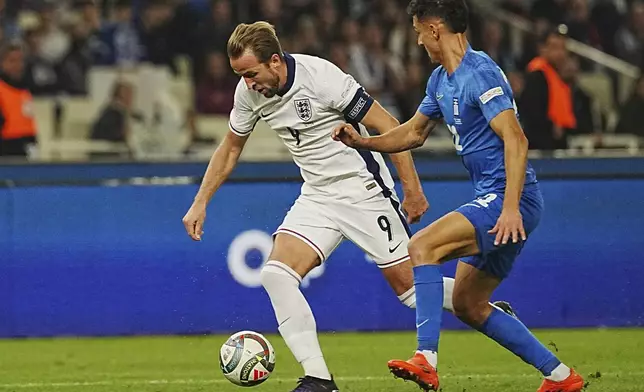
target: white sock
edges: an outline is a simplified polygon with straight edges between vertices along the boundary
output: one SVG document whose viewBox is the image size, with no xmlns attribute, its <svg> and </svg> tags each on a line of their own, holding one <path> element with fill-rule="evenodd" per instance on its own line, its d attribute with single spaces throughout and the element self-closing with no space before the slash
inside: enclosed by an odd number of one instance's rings
<svg viewBox="0 0 644 392">
<path fill-rule="evenodd" d="M 555 368 L 549 376 L 545 377 L 546 379 L 557 382 L 561 382 L 568 378 L 570 376 L 571 372 L 570 368 L 565 365 L 566 364 L 561 363 L 560 365 Z"/>
<path fill-rule="evenodd" d="M 443 309 L 449 311 L 453 313 L 454 309 L 452 300 L 455 282 L 455 278 L 443 277 L 444 295 L 443 305 Z"/>
<path fill-rule="evenodd" d="M 453 294 L 454 284 L 455 282 L 453 278 L 443 277 L 444 293 L 443 309 L 448 311 L 453 312 L 452 298 Z M 410 289 L 401 295 L 398 296 L 398 298 L 402 304 L 412 309 L 416 309 L 416 303 L 415 288 L 413 285 Z"/>
<path fill-rule="evenodd" d="M 438 360 L 437 356 L 437 352 L 427 350 L 423 350 L 421 351 L 417 351 L 417 353 L 424 355 L 429 364 L 433 366 L 436 370 Z"/>
<path fill-rule="evenodd" d="M 398 296 L 399 301 L 404 305 L 412 309 L 416 309 L 416 303 L 415 288 L 413 285 L 409 290 L 402 294 Z"/>
<path fill-rule="evenodd" d="M 279 326 L 279 330 L 284 340 L 296 359 L 303 367 L 306 375 L 322 379 L 330 380 L 331 376 L 324 359 L 317 337 L 316 324 L 311 308 L 300 290 L 301 277 L 292 269 L 279 261 L 268 261 L 261 272 L 261 281 L 271 300 Z"/>
<path fill-rule="evenodd" d="M 453 303 L 452 301 L 455 282 L 454 278 L 443 277 L 444 293 L 443 309 L 453 313 Z M 416 304 L 415 287 L 412 286 L 409 290 L 398 297 L 398 298 L 402 304 L 410 308 L 414 309 L 416 308 Z"/>
</svg>

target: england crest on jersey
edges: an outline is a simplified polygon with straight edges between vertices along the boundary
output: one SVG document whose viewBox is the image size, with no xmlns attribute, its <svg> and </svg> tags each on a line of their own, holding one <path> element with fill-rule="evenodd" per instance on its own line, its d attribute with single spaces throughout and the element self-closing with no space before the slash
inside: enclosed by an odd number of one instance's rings
<svg viewBox="0 0 644 392">
<path fill-rule="evenodd" d="M 294 100 L 295 109 L 297 114 L 300 119 L 306 122 L 312 119 L 312 108 L 310 100 L 307 98 L 303 99 L 298 99 Z"/>
</svg>

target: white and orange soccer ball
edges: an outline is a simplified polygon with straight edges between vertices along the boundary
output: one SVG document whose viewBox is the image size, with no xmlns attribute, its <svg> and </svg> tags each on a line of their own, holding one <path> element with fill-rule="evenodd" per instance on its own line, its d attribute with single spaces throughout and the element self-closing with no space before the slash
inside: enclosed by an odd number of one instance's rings
<svg viewBox="0 0 644 392">
<path fill-rule="evenodd" d="M 268 379 L 275 367 L 275 353 L 273 348 L 269 341 L 262 335 L 256 332 L 250 331 L 242 331 L 231 336 L 222 346 L 220 352 L 220 367 L 225 377 L 234 384 L 245 387 L 249 387 L 259 385 Z"/>
</svg>

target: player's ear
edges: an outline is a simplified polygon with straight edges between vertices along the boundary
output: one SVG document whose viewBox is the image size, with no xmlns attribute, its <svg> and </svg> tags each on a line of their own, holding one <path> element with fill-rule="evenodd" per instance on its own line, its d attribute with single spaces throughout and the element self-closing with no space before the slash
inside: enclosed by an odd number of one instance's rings
<svg viewBox="0 0 644 392">
<path fill-rule="evenodd" d="M 284 60 L 280 56 L 280 55 L 276 53 L 272 55 L 269 64 L 269 66 L 274 69 L 278 67 Z"/>
<path fill-rule="evenodd" d="M 430 23 L 430 29 L 431 35 L 434 40 L 438 41 L 440 37 L 439 26 L 439 25 L 437 22 L 436 24 L 432 23 L 431 25 Z"/>
</svg>

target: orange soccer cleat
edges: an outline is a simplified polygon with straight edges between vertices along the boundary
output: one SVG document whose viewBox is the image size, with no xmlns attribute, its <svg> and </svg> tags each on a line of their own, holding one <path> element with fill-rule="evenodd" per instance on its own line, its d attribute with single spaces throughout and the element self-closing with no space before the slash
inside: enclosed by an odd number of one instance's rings
<svg viewBox="0 0 644 392">
<path fill-rule="evenodd" d="M 425 356 L 420 353 L 416 353 L 409 361 L 395 360 L 388 361 L 388 367 L 393 375 L 404 380 L 412 381 L 419 385 L 422 390 L 429 391 L 437 391 L 439 388 L 439 383 L 438 374 L 435 368 L 426 360 Z"/>
<path fill-rule="evenodd" d="M 552 380 L 545 379 L 540 387 L 537 392 L 580 392 L 584 387 L 584 379 L 571 368 L 571 373 L 568 378 L 560 382 L 550 381 Z"/>
</svg>

